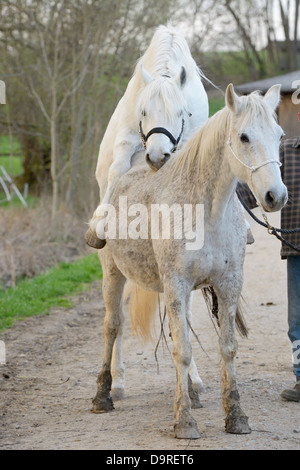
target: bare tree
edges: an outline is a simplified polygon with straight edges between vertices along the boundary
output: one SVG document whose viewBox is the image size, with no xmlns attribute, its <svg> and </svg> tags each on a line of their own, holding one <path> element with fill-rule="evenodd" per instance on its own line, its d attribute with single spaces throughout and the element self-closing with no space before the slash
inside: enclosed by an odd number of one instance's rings
<svg viewBox="0 0 300 470">
<path fill-rule="evenodd" d="M 0 5 L 1 22 L 0 27 L 0 71 L 5 68 L 5 75 L 10 77 L 10 90 L 14 91 L 9 97 L 12 104 L 11 117 L 15 131 L 30 136 L 41 144 L 50 148 L 50 170 L 52 186 L 52 219 L 54 224 L 59 207 L 90 211 L 88 205 L 94 206 L 96 197 L 93 191 L 94 174 L 100 141 L 114 107 L 122 95 L 138 58 L 153 32 L 153 28 L 161 22 L 166 22 L 170 12 L 176 10 L 176 1 L 166 0 L 162 2 L 139 0 L 79 0 L 75 2 L 68 0 L 34 2 L 30 1 L 7 0 Z M 8 130 L 7 114 L 1 124 Z"/>
</svg>

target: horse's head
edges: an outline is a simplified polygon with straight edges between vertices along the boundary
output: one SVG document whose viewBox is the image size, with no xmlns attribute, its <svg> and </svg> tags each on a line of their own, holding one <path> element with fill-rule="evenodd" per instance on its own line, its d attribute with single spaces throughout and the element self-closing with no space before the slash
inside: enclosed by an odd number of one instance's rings
<svg viewBox="0 0 300 470">
<path fill-rule="evenodd" d="M 287 189 L 281 178 L 279 155 L 280 142 L 284 135 L 282 128 L 278 125 L 275 113 L 280 101 L 280 85 L 272 86 L 263 98 L 259 92 L 254 92 L 247 96 L 238 97 L 230 83 L 226 91 L 226 103 L 231 112 L 231 120 L 228 144 L 230 149 L 229 160 L 233 173 L 248 184 L 257 200 L 265 211 L 270 212 L 280 210 L 287 201 Z"/>
<path fill-rule="evenodd" d="M 142 66 L 141 69 L 142 78 L 144 85 L 140 94 L 138 105 L 138 113 L 139 129 L 142 141 L 146 151 L 146 160 L 151 168 L 157 170 L 170 158 L 182 141 L 186 129 L 189 125 L 188 121 L 190 116 L 182 91 L 186 81 L 186 72 L 183 66 L 177 77 L 172 77 L 164 75 L 153 78 Z"/>
</svg>

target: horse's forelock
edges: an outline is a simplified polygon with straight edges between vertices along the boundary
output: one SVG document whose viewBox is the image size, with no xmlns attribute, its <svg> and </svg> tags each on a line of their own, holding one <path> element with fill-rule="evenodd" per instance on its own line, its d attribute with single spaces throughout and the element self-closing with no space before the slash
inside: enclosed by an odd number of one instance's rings
<svg viewBox="0 0 300 470">
<path fill-rule="evenodd" d="M 259 118 L 266 126 L 273 128 L 277 122 L 277 117 L 276 113 L 264 99 L 260 91 L 256 91 L 249 95 L 240 97 L 241 109 L 238 118 L 238 124 L 240 129 L 243 130 L 248 127 L 250 127 L 254 122 L 258 123 L 257 122 Z"/>
<path fill-rule="evenodd" d="M 149 104 L 158 98 L 162 104 L 164 113 L 169 121 L 173 121 L 178 118 L 178 113 L 182 111 L 187 111 L 187 104 L 181 89 L 179 87 L 173 80 L 165 77 L 156 77 L 153 81 L 140 91 L 137 110 L 138 114 L 145 110 L 149 109 Z"/>
</svg>

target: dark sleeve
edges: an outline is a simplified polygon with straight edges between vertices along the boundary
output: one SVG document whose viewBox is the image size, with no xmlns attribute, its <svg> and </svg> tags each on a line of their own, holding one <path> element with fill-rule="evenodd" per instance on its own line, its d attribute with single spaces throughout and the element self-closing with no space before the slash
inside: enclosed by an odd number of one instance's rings
<svg viewBox="0 0 300 470">
<path fill-rule="evenodd" d="M 284 147 L 283 143 L 281 143 L 280 148 L 280 154 L 279 152 L 280 159 L 281 165 L 282 163 L 281 170 L 281 176 L 284 181 L 284 165 L 285 161 L 284 156 L 285 156 Z"/>
<path fill-rule="evenodd" d="M 237 192 L 239 199 L 245 203 L 248 207 L 248 208 L 252 209 L 258 206 L 255 198 L 249 187 L 246 183 L 242 182 L 239 182 L 237 186 Z"/>
</svg>

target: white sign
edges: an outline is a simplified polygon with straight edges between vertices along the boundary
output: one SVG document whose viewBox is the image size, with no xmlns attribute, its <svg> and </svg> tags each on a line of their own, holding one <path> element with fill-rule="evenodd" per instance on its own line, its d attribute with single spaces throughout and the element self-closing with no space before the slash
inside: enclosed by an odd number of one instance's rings
<svg viewBox="0 0 300 470">
<path fill-rule="evenodd" d="M 292 88 L 297 90 L 293 93 L 292 97 L 292 100 L 293 104 L 297 105 L 300 104 L 300 80 L 295 80 L 292 84 Z"/>
<path fill-rule="evenodd" d="M 2 81 L 0 81 L 0 104 L 6 104 L 6 86 L 4 82 Z"/>
<path fill-rule="evenodd" d="M 6 350 L 4 341 L 0 341 L 0 365 L 2 364 L 3 366 L 6 362 Z"/>
</svg>

